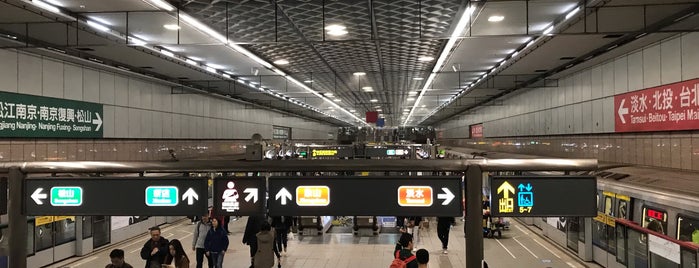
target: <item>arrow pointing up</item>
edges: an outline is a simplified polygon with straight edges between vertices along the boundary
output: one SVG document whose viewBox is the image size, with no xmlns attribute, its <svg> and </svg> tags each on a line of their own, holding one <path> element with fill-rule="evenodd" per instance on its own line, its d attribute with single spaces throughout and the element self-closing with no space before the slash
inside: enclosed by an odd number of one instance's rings
<svg viewBox="0 0 699 268">
<path fill-rule="evenodd" d="M 624 116 L 625 115 L 629 113 L 628 108 L 626 108 L 624 107 L 625 101 L 625 99 L 622 99 L 621 103 L 620 103 L 618 111 L 618 115 L 622 123 L 625 124 L 626 122 Z"/>
<path fill-rule="evenodd" d="M 198 196 L 194 190 L 192 189 L 194 188 L 190 188 L 183 194 L 182 199 L 183 200 L 187 199 L 187 201 L 188 205 L 192 205 L 194 204 L 194 200 L 198 200 Z"/>
<path fill-rule="evenodd" d="M 95 112 L 95 114 L 97 117 L 97 118 L 92 120 L 92 123 L 96 125 L 95 131 L 99 131 L 101 127 L 103 122 L 99 114 L 100 113 Z"/>
<path fill-rule="evenodd" d="M 33 200 L 37 205 L 43 205 L 42 199 L 46 199 L 47 198 L 47 194 L 43 193 L 41 193 L 43 190 L 43 188 L 37 188 L 33 193 L 31 196 L 31 197 Z"/>
<path fill-rule="evenodd" d="M 250 199 L 253 199 L 253 203 L 256 203 L 258 200 L 258 189 L 256 188 L 248 188 L 244 190 L 245 191 L 243 192 L 248 194 L 245 198 L 244 200 L 249 203 Z"/>
<path fill-rule="evenodd" d="M 286 189 L 283 186 L 280 191 L 275 195 L 275 200 L 279 200 L 281 197 L 281 205 L 286 205 L 288 199 L 289 201 L 292 200 L 292 196 L 290 192 Z"/>
<path fill-rule="evenodd" d="M 505 181 L 501 184 L 502 185 L 498 187 L 497 192 L 499 194 L 504 191 L 504 198 L 509 198 L 509 193 L 515 194 L 515 189 L 509 182 Z"/>
<path fill-rule="evenodd" d="M 445 187 L 441 188 L 444 193 L 441 193 L 437 195 L 437 198 L 440 199 L 444 199 L 442 205 L 447 205 L 453 200 L 455 196 L 448 188 Z"/>
</svg>

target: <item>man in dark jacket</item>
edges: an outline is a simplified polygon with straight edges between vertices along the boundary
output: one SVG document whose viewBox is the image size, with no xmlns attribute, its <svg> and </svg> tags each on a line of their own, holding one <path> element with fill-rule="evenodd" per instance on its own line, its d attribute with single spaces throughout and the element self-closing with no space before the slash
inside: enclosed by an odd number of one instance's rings
<svg viewBox="0 0 699 268">
<path fill-rule="evenodd" d="M 257 239 L 256 235 L 260 230 L 262 222 L 266 220 L 263 216 L 259 215 L 257 216 L 253 215 L 248 217 L 248 219 L 244 233 L 243 237 L 242 242 L 250 247 L 251 267 L 252 268 L 254 267 L 254 256 L 258 249 Z"/>
<path fill-rule="evenodd" d="M 159 227 L 156 226 L 149 229 L 150 231 L 151 239 L 146 242 L 142 248 L 140 254 L 142 259 L 146 261 L 145 268 L 162 268 L 161 266 L 164 262 L 165 258 L 168 253 L 168 245 L 169 241 L 163 237 L 160 236 L 161 232 Z"/>
<path fill-rule="evenodd" d="M 437 220 L 437 234 L 442 244 L 443 250 L 442 254 L 447 254 L 448 252 L 447 248 L 448 248 L 449 233 L 451 225 L 455 225 L 455 221 L 454 217 L 438 217 Z"/>
<path fill-rule="evenodd" d="M 275 228 L 275 235 L 276 233 L 275 242 L 276 247 L 282 254 L 286 254 L 286 252 L 288 241 L 288 233 L 293 223 L 290 216 L 278 216 L 272 218 L 272 222 L 271 226 Z"/>
</svg>

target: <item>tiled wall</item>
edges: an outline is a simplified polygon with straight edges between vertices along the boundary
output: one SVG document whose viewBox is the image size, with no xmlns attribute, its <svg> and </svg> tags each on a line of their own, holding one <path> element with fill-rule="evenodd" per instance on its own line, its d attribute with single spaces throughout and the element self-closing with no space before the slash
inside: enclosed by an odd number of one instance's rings
<svg viewBox="0 0 699 268">
<path fill-rule="evenodd" d="M 257 108 L 253 109 L 245 105 L 197 94 L 172 94 L 169 86 L 109 72 L 86 67 L 45 57 L 9 49 L 0 49 L 0 91 L 99 103 L 104 105 L 104 138 L 149 139 L 249 139 L 255 132 L 267 139 L 272 137 L 272 125 L 291 127 L 294 139 L 328 139 L 328 133 L 335 133 L 337 128 L 327 124 Z"/>
<path fill-rule="evenodd" d="M 662 132 L 642 134 L 614 134 L 592 135 L 558 136 L 539 136 L 508 138 L 491 138 L 478 140 L 468 139 L 447 139 L 438 141 L 440 144 L 472 148 L 490 152 L 505 152 L 553 157 L 576 158 L 596 158 L 600 161 L 659 167 L 688 170 L 699 171 L 699 131 L 691 132 Z"/>
</svg>

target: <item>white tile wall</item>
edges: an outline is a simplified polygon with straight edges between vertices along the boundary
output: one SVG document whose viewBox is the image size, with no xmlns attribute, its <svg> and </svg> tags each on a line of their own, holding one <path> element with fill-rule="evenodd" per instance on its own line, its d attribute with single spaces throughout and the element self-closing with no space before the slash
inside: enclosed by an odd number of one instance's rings
<svg viewBox="0 0 699 268">
<path fill-rule="evenodd" d="M 661 42 L 661 84 L 667 84 L 676 82 L 681 81 L 681 72 L 682 60 L 681 43 L 680 38 L 672 38 L 672 39 Z"/>
<path fill-rule="evenodd" d="M 40 57 L 36 57 L 25 54 L 19 54 L 18 59 L 18 92 L 21 93 L 42 96 L 42 61 Z"/>
<path fill-rule="evenodd" d="M 695 33 L 697 32 L 683 35 L 681 44 L 682 50 L 682 80 L 688 80 L 696 78 L 699 78 L 699 33 Z"/>
<path fill-rule="evenodd" d="M 64 64 L 64 77 L 65 75 L 64 84 L 64 99 L 78 100 L 79 101 L 83 99 L 83 77 L 82 70 L 80 67 L 70 64 Z"/>
<path fill-rule="evenodd" d="M 115 104 L 115 75 L 110 73 L 104 72 L 100 72 L 100 103 L 107 104 Z"/>
<path fill-rule="evenodd" d="M 64 77 L 63 64 L 64 63 L 44 58 L 42 64 L 43 67 L 42 70 L 43 75 L 42 80 L 42 88 L 43 96 L 58 98 L 64 98 Z"/>
<path fill-rule="evenodd" d="M 3 81 L 0 84 L 0 91 L 13 92 L 17 92 L 18 88 L 17 82 L 18 72 L 18 54 L 14 52 L 8 50 L 4 50 L 0 49 L 0 81 Z"/>
<path fill-rule="evenodd" d="M 661 85 L 661 74 L 660 70 L 661 64 L 660 49 L 660 45 L 656 44 L 643 49 L 643 68 L 644 72 L 643 74 L 644 88 L 648 88 L 657 86 Z"/>
<path fill-rule="evenodd" d="M 93 69 L 83 68 L 83 100 L 90 102 L 99 102 L 100 82 L 99 71 Z"/>
</svg>

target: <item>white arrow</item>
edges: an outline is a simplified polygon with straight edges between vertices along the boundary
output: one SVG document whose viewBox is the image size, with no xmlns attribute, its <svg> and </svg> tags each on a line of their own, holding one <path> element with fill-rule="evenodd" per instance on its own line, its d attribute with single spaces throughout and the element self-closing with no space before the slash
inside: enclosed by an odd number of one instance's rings
<svg viewBox="0 0 699 268">
<path fill-rule="evenodd" d="M 628 108 L 625 108 L 624 106 L 625 102 L 625 98 L 624 100 L 623 98 L 619 106 L 618 113 L 619 117 L 623 124 L 627 123 L 625 121 L 624 115 L 628 114 Z"/>
<path fill-rule="evenodd" d="M 455 196 L 448 188 L 444 187 L 440 189 L 442 189 L 444 193 L 441 193 L 437 195 L 437 198 L 440 199 L 444 199 L 444 202 L 441 204 L 443 205 L 447 205 L 453 200 Z"/>
<path fill-rule="evenodd" d="M 100 113 L 95 113 L 95 114 L 97 117 L 97 119 L 93 119 L 92 122 L 92 123 L 97 125 L 96 129 L 95 130 L 95 131 L 99 131 L 100 128 L 103 122 L 99 114 Z"/>
<path fill-rule="evenodd" d="M 286 189 L 283 187 L 275 196 L 275 200 L 279 200 L 281 197 L 281 204 L 286 206 L 287 200 L 292 200 L 292 196 L 290 192 Z"/>
<path fill-rule="evenodd" d="M 43 193 L 41 193 L 43 190 L 43 188 L 37 188 L 33 193 L 31 196 L 31 197 L 37 205 L 41 205 L 44 203 L 40 200 L 48 198 L 47 197 L 47 194 Z"/>
<path fill-rule="evenodd" d="M 256 188 L 246 188 L 243 192 L 249 194 L 245 197 L 245 201 L 248 202 L 251 200 L 249 199 L 253 199 L 253 203 L 256 203 L 258 200 L 258 189 Z"/>
<path fill-rule="evenodd" d="M 188 205 L 193 205 L 194 201 L 194 200 L 198 200 L 198 196 L 195 191 L 191 188 L 190 188 L 183 194 L 182 199 L 183 200 L 187 199 Z"/>
</svg>

